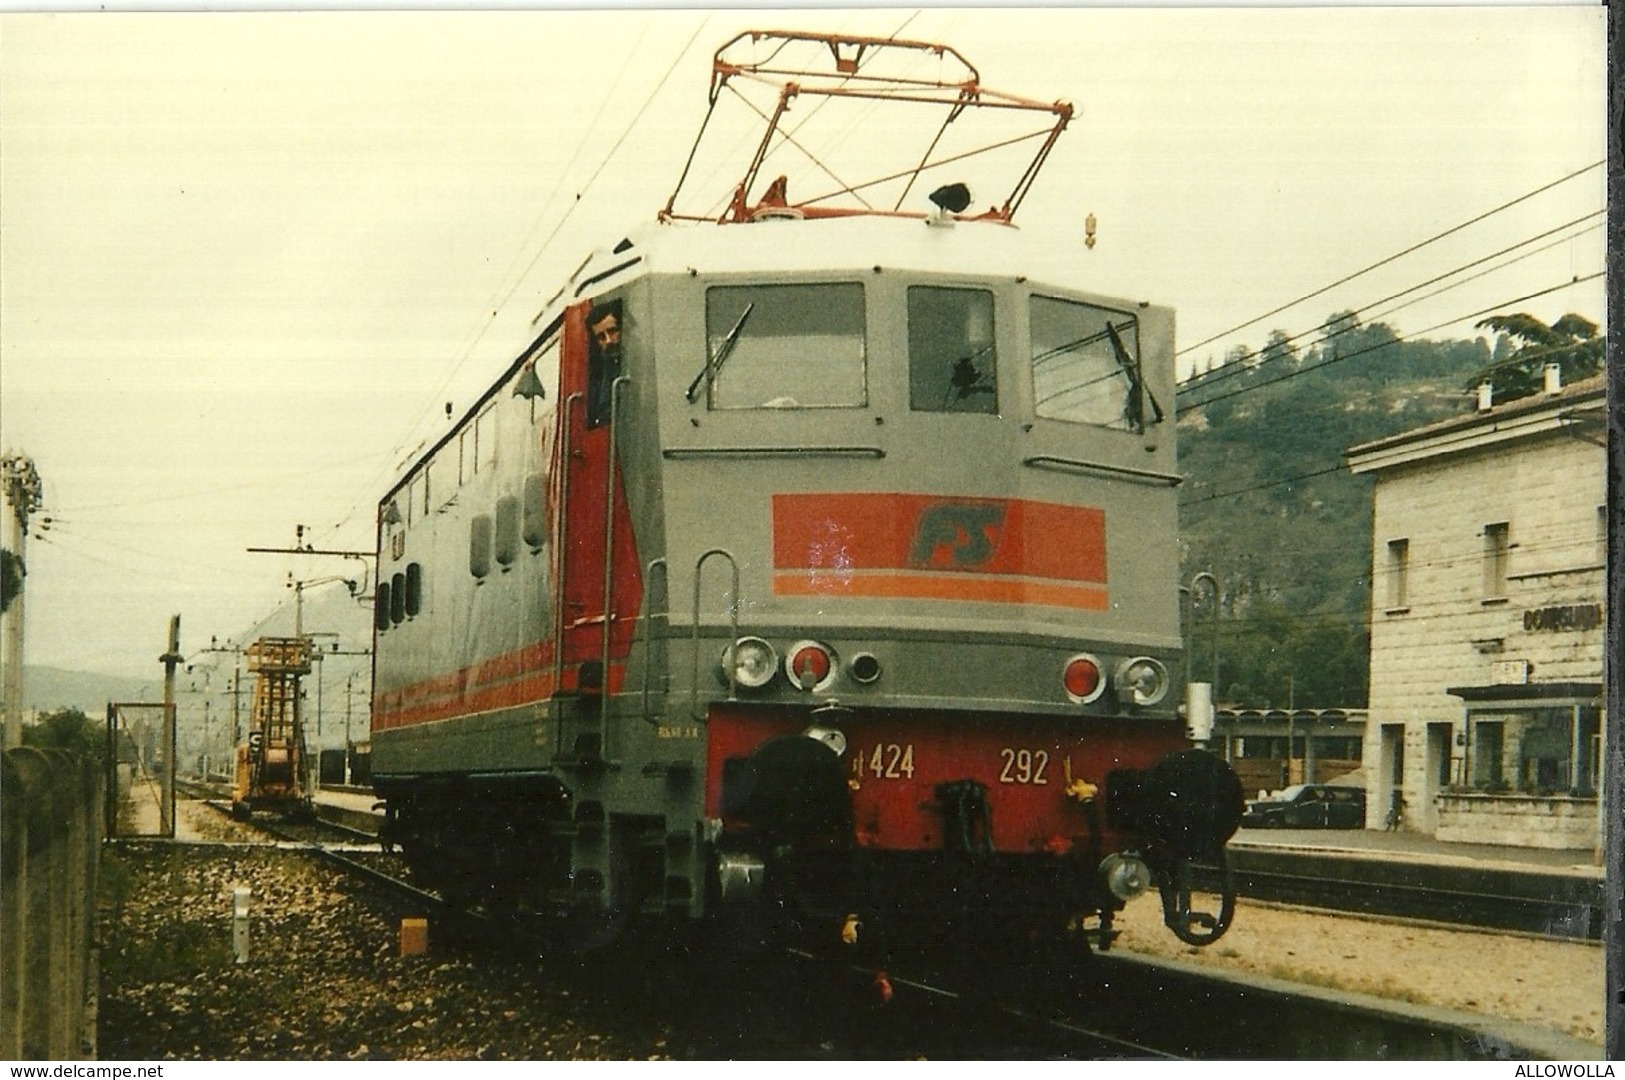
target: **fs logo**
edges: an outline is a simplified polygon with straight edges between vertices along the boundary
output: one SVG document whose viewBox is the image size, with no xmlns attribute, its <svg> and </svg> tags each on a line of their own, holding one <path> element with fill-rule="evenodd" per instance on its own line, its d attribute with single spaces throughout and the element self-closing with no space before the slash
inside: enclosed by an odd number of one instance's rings
<svg viewBox="0 0 1625 1080">
<path fill-rule="evenodd" d="M 1004 531 L 1006 507 L 1003 502 L 942 501 L 926 505 L 918 514 L 908 560 L 910 566 L 919 569 L 973 570 L 985 566 L 994 556 Z"/>
</svg>

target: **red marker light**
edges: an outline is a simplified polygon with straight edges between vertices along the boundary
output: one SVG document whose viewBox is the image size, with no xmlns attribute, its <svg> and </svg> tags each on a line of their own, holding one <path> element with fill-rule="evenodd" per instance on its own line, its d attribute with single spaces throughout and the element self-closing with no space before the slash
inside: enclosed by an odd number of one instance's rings
<svg viewBox="0 0 1625 1080">
<path fill-rule="evenodd" d="M 827 684 L 835 669 L 834 657 L 828 648 L 816 642 L 803 641 L 795 644 L 786 652 L 785 671 L 792 684 L 801 690 L 816 690 Z"/>
<path fill-rule="evenodd" d="M 1105 686 L 1102 670 L 1094 657 L 1086 654 L 1079 654 L 1066 661 L 1062 675 L 1064 689 L 1073 702 L 1082 704 L 1092 702 L 1100 696 Z"/>
</svg>

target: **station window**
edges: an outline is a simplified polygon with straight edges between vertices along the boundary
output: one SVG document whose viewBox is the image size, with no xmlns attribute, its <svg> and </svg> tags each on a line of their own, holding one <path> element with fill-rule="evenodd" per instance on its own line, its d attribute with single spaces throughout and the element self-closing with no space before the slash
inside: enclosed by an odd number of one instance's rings
<svg viewBox="0 0 1625 1080">
<path fill-rule="evenodd" d="M 1505 597 L 1507 593 L 1509 546 L 1509 524 L 1505 522 L 1486 524 L 1483 531 L 1484 549 L 1483 580 L 1483 595 L 1486 600 Z"/>
<path fill-rule="evenodd" d="M 1148 419 L 1146 409 L 1149 398 L 1141 384 L 1138 321 L 1132 314 L 1078 302 L 1033 295 L 1029 303 L 1035 412 L 1041 417 L 1127 430 L 1143 430 Z"/>
<path fill-rule="evenodd" d="M 910 406 L 914 411 L 998 414 L 993 294 L 977 289 L 915 286 L 908 289 L 908 331 L 910 378 Z"/>
<path fill-rule="evenodd" d="M 1389 541 L 1387 545 L 1387 564 L 1386 568 L 1387 594 L 1386 607 L 1390 610 L 1405 609 L 1408 605 L 1409 547 L 1408 539 L 1402 538 Z"/>
<path fill-rule="evenodd" d="M 859 407 L 867 404 L 864 288 L 858 283 L 720 286 L 707 290 L 707 355 L 696 375 L 694 399 L 708 387 L 707 400 L 711 409 Z"/>
</svg>

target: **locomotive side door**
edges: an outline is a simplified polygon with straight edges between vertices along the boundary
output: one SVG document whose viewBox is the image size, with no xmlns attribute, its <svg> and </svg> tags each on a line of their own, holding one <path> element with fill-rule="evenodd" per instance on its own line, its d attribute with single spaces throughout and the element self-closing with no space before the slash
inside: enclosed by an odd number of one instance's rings
<svg viewBox="0 0 1625 1080">
<path fill-rule="evenodd" d="M 602 726 L 607 714 L 606 697 L 620 690 L 641 598 L 641 578 L 618 448 L 616 428 L 623 423 L 628 384 L 622 349 L 623 307 L 619 299 L 573 304 L 565 311 L 560 344 L 560 436 L 554 443 L 552 507 L 556 557 L 555 695 L 576 700 L 576 707 L 561 707 L 559 751 L 575 759 L 595 759 L 608 752 Z"/>
</svg>

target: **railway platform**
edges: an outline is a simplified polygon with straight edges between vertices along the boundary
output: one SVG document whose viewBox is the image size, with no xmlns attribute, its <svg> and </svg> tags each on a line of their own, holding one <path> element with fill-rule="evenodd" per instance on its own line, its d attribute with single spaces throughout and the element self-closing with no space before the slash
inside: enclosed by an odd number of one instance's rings
<svg viewBox="0 0 1625 1080">
<path fill-rule="evenodd" d="M 381 817 L 382 813 L 373 809 L 382 800 L 369 788 L 350 786 L 330 786 L 324 785 L 318 789 L 313 801 L 320 804 L 338 807 L 345 810 L 360 813 L 374 813 Z"/>
<path fill-rule="evenodd" d="M 1599 940 L 1603 927 L 1605 868 L 1592 851 L 1446 843 L 1419 834 L 1376 830 L 1250 830 L 1240 830 L 1229 846 L 1229 860 L 1238 894 L 1243 897 L 1574 939 Z M 1217 874 L 1198 875 L 1216 884 Z"/>
<path fill-rule="evenodd" d="M 1444 842 L 1419 833 L 1368 829 L 1245 829 L 1238 830 L 1230 845 L 1233 850 L 1252 850 L 1275 855 L 1339 855 L 1397 862 L 1410 862 L 1463 868 L 1496 869 L 1603 879 L 1604 866 L 1593 849 L 1544 849 L 1514 846 Z"/>
</svg>

